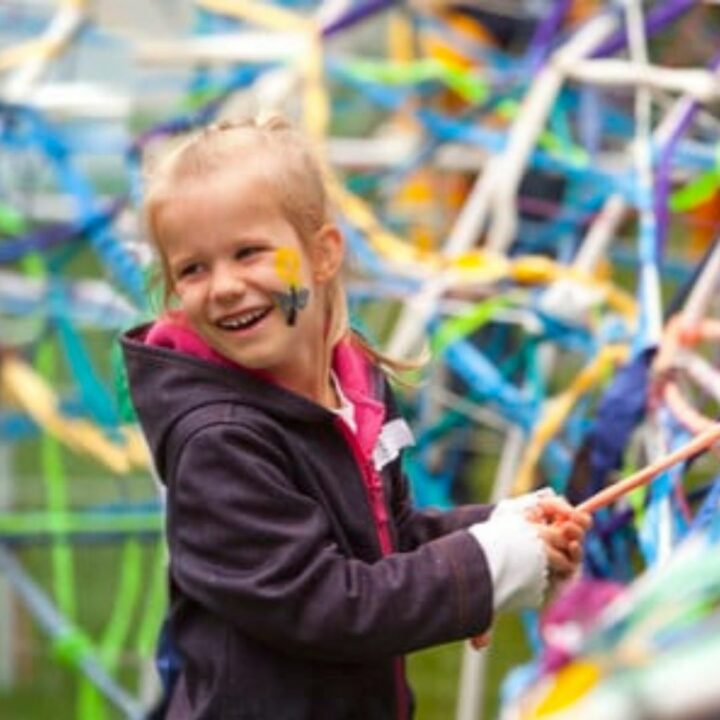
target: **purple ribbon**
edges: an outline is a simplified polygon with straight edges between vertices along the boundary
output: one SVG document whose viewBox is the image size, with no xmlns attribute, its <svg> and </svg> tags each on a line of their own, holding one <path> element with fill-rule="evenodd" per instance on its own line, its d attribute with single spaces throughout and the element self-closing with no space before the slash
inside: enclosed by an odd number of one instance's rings
<svg viewBox="0 0 720 720">
<path fill-rule="evenodd" d="M 649 35 L 653 35 L 698 4 L 696 0 L 668 0 L 664 4 L 653 7 L 645 19 L 645 30 Z M 617 31 L 600 46 L 591 56 L 596 58 L 611 55 L 626 47 L 628 41 L 627 34 L 624 28 Z"/>
<path fill-rule="evenodd" d="M 538 24 L 527 52 L 531 74 L 536 74 L 542 67 L 549 53 L 553 42 L 572 3 L 572 0 L 556 0 L 552 9 Z"/>
<path fill-rule="evenodd" d="M 397 0 L 369 0 L 368 2 L 358 5 L 352 7 L 338 18 L 323 27 L 321 33 L 325 39 L 340 32 L 376 13 L 388 9 L 399 1 Z"/>
</svg>

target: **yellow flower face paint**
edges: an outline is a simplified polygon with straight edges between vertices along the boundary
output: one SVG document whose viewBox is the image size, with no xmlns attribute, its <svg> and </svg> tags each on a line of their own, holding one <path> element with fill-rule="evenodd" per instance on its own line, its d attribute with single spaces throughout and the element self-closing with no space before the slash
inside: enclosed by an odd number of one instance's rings
<svg viewBox="0 0 720 720">
<path fill-rule="evenodd" d="M 275 254 L 275 268 L 281 280 L 292 286 L 299 286 L 300 270 L 301 265 L 299 253 L 296 249 L 292 248 L 282 247 L 277 250 Z"/>
<path fill-rule="evenodd" d="M 272 292 L 273 298 L 284 314 L 288 325 L 293 326 L 296 321 L 298 311 L 306 306 L 309 296 L 309 289 L 299 287 L 301 262 L 297 249 L 284 247 L 277 250 L 275 256 L 275 270 L 282 281 L 288 284 L 290 292 Z"/>
</svg>

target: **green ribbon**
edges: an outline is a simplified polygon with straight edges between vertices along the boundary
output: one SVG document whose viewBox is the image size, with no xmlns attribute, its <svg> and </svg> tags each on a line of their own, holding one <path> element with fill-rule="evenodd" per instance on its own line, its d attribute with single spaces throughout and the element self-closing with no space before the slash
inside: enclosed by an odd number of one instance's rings
<svg viewBox="0 0 720 720">
<path fill-rule="evenodd" d="M 163 543 L 158 543 L 156 552 L 152 560 L 152 575 L 149 592 L 147 593 L 144 611 L 139 626 L 135 648 L 140 657 L 151 657 L 156 644 L 159 628 L 167 607 L 167 563 L 165 547 Z"/>
<path fill-rule="evenodd" d="M 161 533 L 163 528 L 163 514 L 159 511 L 148 511 L 124 513 L 50 510 L 44 511 L 9 513 L 0 513 L 0 537 L 7 539 L 18 539 L 35 536 L 41 532 L 57 538 L 67 538 L 68 534 L 79 535 L 120 534 Z"/>
<path fill-rule="evenodd" d="M 86 635 L 76 628 L 70 627 L 62 629 L 58 635 L 52 638 L 51 645 L 51 651 L 55 660 L 66 666 L 77 669 L 81 667 L 82 661 L 87 657 L 92 654 L 93 645 L 91 640 Z"/>
<path fill-rule="evenodd" d="M 373 60 L 356 60 L 344 61 L 343 69 L 360 81 L 379 83 L 398 86 L 411 86 L 431 81 L 441 82 L 471 104 L 479 104 L 487 98 L 489 90 L 487 82 L 475 71 L 464 70 L 452 67 L 440 61 L 432 59 L 425 59 L 409 62 Z"/>
<path fill-rule="evenodd" d="M 461 315 L 447 319 L 441 324 L 432 336 L 431 345 L 433 356 L 439 357 L 449 345 L 467 336 L 492 319 L 500 309 L 508 307 L 511 303 L 510 299 L 505 297 L 496 297 L 480 302 L 469 310 Z"/>
<path fill-rule="evenodd" d="M 670 194 L 669 203 L 670 210 L 674 212 L 686 212 L 710 200 L 717 191 L 720 186 L 720 171 L 714 168 L 703 173 L 689 183 Z"/>
<path fill-rule="evenodd" d="M 4 204 L 0 204 L 0 233 L 13 236 L 20 235 L 28 231 L 27 224 L 22 214 L 17 211 L 13 208 Z"/>
</svg>

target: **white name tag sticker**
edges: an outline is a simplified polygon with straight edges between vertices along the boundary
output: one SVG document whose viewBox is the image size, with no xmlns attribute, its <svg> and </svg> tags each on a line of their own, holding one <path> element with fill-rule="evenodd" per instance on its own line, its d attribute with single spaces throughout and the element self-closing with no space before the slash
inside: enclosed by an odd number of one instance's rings
<svg viewBox="0 0 720 720">
<path fill-rule="evenodd" d="M 401 418 L 397 418 L 384 425 L 381 431 L 376 445 L 373 452 L 373 461 L 375 469 L 379 472 L 388 464 L 397 458 L 403 448 L 411 446 L 415 444 L 413 433 L 406 421 Z"/>
</svg>

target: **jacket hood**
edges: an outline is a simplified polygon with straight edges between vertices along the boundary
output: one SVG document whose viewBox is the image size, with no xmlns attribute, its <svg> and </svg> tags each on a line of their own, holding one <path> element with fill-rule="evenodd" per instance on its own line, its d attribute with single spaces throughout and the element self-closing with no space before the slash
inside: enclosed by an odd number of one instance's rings
<svg viewBox="0 0 720 720">
<path fill-rule="evenodd" d="M 153 455 L 159 463 L 163 456 L 162 449 L 170 431 L 177 421 L 187 413 L 205 405 L 230 402 L 256 408 L 283 421 L 318 422 L 332 422 L 335 416 L 328 410 L 240 366 L 224 365 L 144 342 L 152 325 L 145 325 L 126 332 L 120 339 L 127 371 L 132 401 Z M 163 475 L 163 467 L 157 468 Z"/>
</svg>

